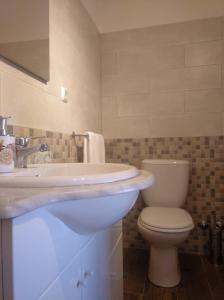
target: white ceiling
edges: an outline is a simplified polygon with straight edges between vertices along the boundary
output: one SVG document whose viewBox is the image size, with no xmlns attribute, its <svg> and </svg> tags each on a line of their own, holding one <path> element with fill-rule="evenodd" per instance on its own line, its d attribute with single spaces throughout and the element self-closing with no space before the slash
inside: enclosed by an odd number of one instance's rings
<svg viewBox="0 0 224 300">
<path fill-rule="evenodd" d="M 224 16 L 224 0 L 81 0 L 97 27 L 100 33 L 110 32 L 156 25 L 180 22 L 210 17 Z"/>
</svg>

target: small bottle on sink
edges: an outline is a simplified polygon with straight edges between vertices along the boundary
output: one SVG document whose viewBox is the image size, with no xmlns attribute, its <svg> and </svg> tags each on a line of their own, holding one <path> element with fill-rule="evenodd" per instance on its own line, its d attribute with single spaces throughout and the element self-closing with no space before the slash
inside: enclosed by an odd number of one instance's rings
<svg viewBox="0 0 224 300">
<path fill-rule="evenodd" d="M 7 121 L 10 117 L 4 117 L 0 116 L 0 173 L 4 173 L 11 172 L 14 170 L 14 160 L 15 142 L 15 137 L 8 134 Z"/>
</svg>

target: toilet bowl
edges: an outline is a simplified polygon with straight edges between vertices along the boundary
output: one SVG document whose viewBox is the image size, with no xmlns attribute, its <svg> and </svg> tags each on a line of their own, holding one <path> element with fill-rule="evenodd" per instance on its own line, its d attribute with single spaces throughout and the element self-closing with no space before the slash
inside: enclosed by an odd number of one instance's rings
<svg viewBox="0 0 224 300">
<path fill-rule="evenodd" d="M 148 277 L 153 284 L 164 287 L 171 287 L 179 284 L 181 277 L 178 260 L 177 249 L 180 244 L 185 241 L 194 226 L 193 221 L 189 213 L 180 207 L 184 202 L 186 196 L 188 181 L 189 163 L 185 161 L 163 160 L 144 160 L 142 163 L 142 168 L 148 170 L 155 175 L 155 184 L 152 188 L 152 190 L 148 189 L 143 192 L 143 199 L 148 207 L 144 208 L 140 214 L 138 220 L 138 227 L 139 231 L 143 237 L 148 243 L 150 247 L 150 253 Z"/>
<path fill-rule="evenodd" d="M 180 275 L 177 252 L 177 246 L 185 241 L 194 225 L 191 217 L 185 210 L 178 208 L 173 208 L 149 207 L 144 209 L 143 210 L 138 219 L 138 227 L 141 234 L 150 245 L 150 253 L 149 266 L 150 264 L 148 275 L 150 281 L 157 286 L 170 287 L 177 285 L 180 281 L 181 276 Z"/>
</svg>

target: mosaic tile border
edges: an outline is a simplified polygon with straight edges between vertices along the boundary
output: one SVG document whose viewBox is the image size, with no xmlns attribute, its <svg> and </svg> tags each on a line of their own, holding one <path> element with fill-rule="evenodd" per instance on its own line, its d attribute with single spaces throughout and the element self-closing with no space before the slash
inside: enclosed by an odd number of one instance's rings
<svg viewBox="0 0 224 300">
<path fill-rule="evenodd" d="M 224 220 L 224 136 L 217 137 L 195 137 L 161 138 L 118 139 L 108 139 L 106 142 L 106 156 L 108 162 L 123 163 L 128 163 L 134 165 L 139 168 L 141 160 L 146 158 L 159 159 L 161 158 L 166 159 L 172 158 L 179 159 L 185 159 L 190 161 L 190 178 L 188 194 L 185 207 L 192 216 L 196 225 L 190 236 L 181 249 L 187 252 L 208 253 L 208 246 L 207 242 L 208 238 L 207 233 L 202 231 L 197 225 L 202 219 L 210 222 L 213 217 Z M 124 245 L 127 249 L 129 247 L 140 248 L 146 248 L 147 246 L 137 230 L 137 218 L 144 205 L 140 195 L 137 203 L 128 215 L 124 219 Z"/>
<path fill-rule="evenodd" d="M 37 153 L 30 156 L 27 163 L 41 163 L 52 162 L 56 163 L 69 162 L 83 162 L 83 142 L 82 138 L 75 138 L 71 135 L 63 133 L 49 131 L 47 130 L 30 128 L 19 126 L 9 126 L 9 133 L 15 136 L 20 137 L 18 136 L 38 137 L 43 136 L 44 138 L 35 139 L 30 141 L 31 146 L 35 144 L 42 143 L 47 143 L 49 147 L 49 150 L 46 154 L 45 152 L 41 153 Z"/>
</svg>

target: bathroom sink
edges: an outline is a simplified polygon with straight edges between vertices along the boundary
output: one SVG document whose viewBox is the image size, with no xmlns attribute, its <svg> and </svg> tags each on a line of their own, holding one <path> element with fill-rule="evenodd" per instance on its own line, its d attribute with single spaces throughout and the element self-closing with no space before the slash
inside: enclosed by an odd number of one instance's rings
<svg viewBox="0 0 224 300">
<path fill-rule="evenodd" d="M 132 166 L 121 164 L 112 164 L 108 163 L 104 164 L 72 163 L 63 163 L 51 164 L 44 164 L 32 165 L 25 169 L 21 168 L 16 169 L 16 167 L 12 173 L 4 173 L 0 174 L 0 187 L 34 187 L 32 188 L 40 187 L 56 187 L 84 185 L 96 184 L 113 182 L 130 178 L 139 175 L 139 170 Z"/>
<path fill-rule="evenodd" d="M 12 173 L 0 174 L 0 218 L 8 218 L 17 217 L 35 210 L 46 211 L 52 215 L 59 219 L 71 229 L 80 234 L 91 234 L 104 229 L 117 222 L 125 216 L 134 204 L 138 196 L 140 190 L 147 188 L 153 184 L 153 176 L 148 172 L 136 169 L 135 167 L 121 164 L 86 164 L 72 163 L 70 164 L 55 164 L 33 165 L 26 169 L 17 169 Z"/>
</svg>

